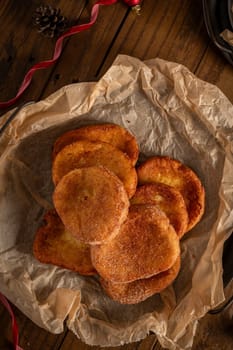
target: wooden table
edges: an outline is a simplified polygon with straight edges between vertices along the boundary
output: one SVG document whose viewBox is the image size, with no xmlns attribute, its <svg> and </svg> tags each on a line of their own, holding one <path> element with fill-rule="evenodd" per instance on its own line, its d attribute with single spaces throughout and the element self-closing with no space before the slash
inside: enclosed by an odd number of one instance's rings
<svg viewBox="0 0 233 350">
<path fill-rule="evenodd" d="M 186 66 L 200 78 L 218 86 L 233 103 L 233 69 L 210 40 L 207 34 L 203 20 L 201 0 L 144 0 L 140 17 L 135 15 L 123 2 L 101 8 L 97 23 L 90 29 L 65 40 L 63 53 L 58 62 L 51 68 L 36 73 L 30 86 L 18 103 L 34 100 L 37 101 L 44 98 L 64 85 L 76 82 L 95 81 L 99 79 L 111 65 L 116 56 L 120 53 L 138 57 L 143 60 L 158 57 L 168 60 L 178 62 Z M 0 13 L 0 26 L 1 30 L 0 41 L 0 101 L 8 100 L 15 95 L 25 74 L 33 64 L 42 60 L 51 58 L 54 49 L 55 39 L 46 38 L 38 33 L 32 23 L 32 16 L 35 10 L 41 3 L 36 0 L 28 0 L 20 1 L 6 0 L 1 2 Z M 72 333 L 66 330 L 61 335 L 52 335 L 36 326 L 18 310 L 13 307 L 19 325 L 20 337 L 20 344 L 24 350 L 48 349 L 49 350 L 100 349 L 100 347 L 89 347 L 76 338 Z M 220 349 L 229 350 L 233 348 L 232 329 L 232 322 L 221 314 L 217 316 L 208 315 L 201 320 L 194 343 L 193 349 Z M 89 20 L 92 1 L 78 0 L 51 0 L 49 4 L 60 9 L 65 16 L 77 23 L 85 23 Z M 11 338 L 10 319 L 4 308 L 0 304 L 0 350 L 11 349 L 9 342 Z M 122 346 L 121 350 L 150 350 L 161 349 L 155 335 L 151 334 L 141 342 Z"/>
</svg>

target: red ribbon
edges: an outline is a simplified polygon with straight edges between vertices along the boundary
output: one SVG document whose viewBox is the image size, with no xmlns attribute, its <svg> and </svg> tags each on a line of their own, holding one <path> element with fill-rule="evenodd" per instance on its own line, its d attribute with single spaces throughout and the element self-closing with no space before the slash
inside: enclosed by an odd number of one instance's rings
<svg viewBox="0 0 233 350">
<path fill-rule="evenodd" d="M 140 5 L 141 1 L 142 0 L 123 0 L 128 6 L 133 7 L 139 5 Z"/>
<path fill-rule="evenodd" d="M 13 337 L 14 349 L 17 350 L 23 350 L 18 344 L 19 335 L 17 323 L 13 312 L 11 307 L 7 300 L 4 296 L 4 295 L 0 293 L 0 300 L 5 307 L 8 311 L 11 317 L 12 321 L 12 329 Z"/>
<path fill-rule="evenodd" d="M 5 102 L 0 102 L 0 108 L 6 108 L 14 104 L 18 100 L 29 85 L 35 72 L 40 69 L 44 69 L 49 67 L 57 61 L 61 54 L 63 45 L 63 41 L 65 38 L 85 30 L 90 28 L 96 21 L 98 16 L 99 10 L 99 5 L 110 5 L 115 3 L 120 0 L 99 0 L 94 4 L 92 8 L 90 22 L 85 24 L 77 25 L 72 27 L 58 38 L 56 42 L 54 51 L 53 58 L 49 60 L 40 62 L 31 67 L 26 74 L 22 83 L 15 97 Z M 138 5 L 142 0 L 123 0 L 127 5 L 132 7 Z"/>
</svg>

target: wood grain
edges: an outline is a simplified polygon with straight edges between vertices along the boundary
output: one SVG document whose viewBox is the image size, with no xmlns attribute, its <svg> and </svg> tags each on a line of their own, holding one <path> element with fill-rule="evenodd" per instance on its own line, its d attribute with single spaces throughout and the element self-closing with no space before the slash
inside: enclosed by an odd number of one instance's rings
<svg viewBox="0 0 233 350">
<path fill-rule="evenodd" d="M 218 86 L 233 103 L 233 68 L 214 45 L 209 38 L 203 21 L 201 0 L 143 0 L 141 15 L 137 16 L 122 2 L 109 6 L 101 7 L 98 19 L 94 26 L 88 30 L 65 40 L 62 54 L 59 60 L 52 68 L 37 72 L 34 76 L 32 83 L 19 102 L 32 100 L 36 101 L 47 96 L 66 84 L 87 81 L 97 81 L 108 69 L 119 53 L 131 55 L 143 60 L 159 57 L 166 60 L 177 62 L 186 66 L 200 78 Z M 49 39 L 38 34 L 32 23 L 32 17 L 35 10 L 41 4 L 41 0 L 30 0 L 20 1 L 6 0 L 1 2 L 0 13 L 0 26 L 1 30 L 0 43 L 0 101 L 12 98 L 16 93 L 25 74 L 32 65 L 42 60 L 51 58 L 53 54 L 55 39 Z M 64 333 L 57 335 L 51 334 L 35 325 L 13 305 L 20 332 L 20 344 L 24 350 L 100 350 L 99 346 L 90 347 L 75 337 L 73 333 L 64 328 Z M 218 315 L 207 315 L 200 321 L 194 341 L 193 350 L 208 350 L 219 349 L 229 350 L 233 348 L 232 323 L 233 310 L 227 317 L 225 313 Z M 50 0 L 50 5 L 61 9 L 62 13 L 75 23 L 85 23 L 89 21 L 91 8 L 95 1 L 78 0 Z M 0 304 L 0 350 L 12 350 L 11 320 L 6 310 Z M 142 341 L 118 347 L 107 347 L 106 350 L 162 350 L 155 334 L 151 334 Z"/>
<path fill-rule="evenodd" d="M 223 93 L 227 96 L 229 100 L 233 103 L 233 68 L 226 60 L 220 51 L 215 47 L 213 43 L 210 43 L 202 59 L 198 68 L 195 73 L 198 77 L 215 85 L 219 87 Z"/>
<path fill-rule="evenodd" d="M 141 16 L 137 17 L 133 13 L 129 13 L 121 30 L 118 35 L 110 52 L 106 59 L 102 68 L 99 72 L 100 77 L 109 67 L 117 54 L 126 54 L 134 56 L 144 60 L 159 57 L 170 61 L 174 61 L 186 65 L 191 71 L 195 71 L 206 50 L 209 40 L 205 30 L 202 16 L 200 15 L 202 10 L 200 1 L 193 2 L 189 0 L 157 0 L 155 3 L 151 1 L 144 1 L 143 8 Z"/>
<path fill-rule="evenodd" d="M 1 49 L 0 54 L 0 100 L 5 101 L 15 96 L 21 84 L 26 73 L 34 64 L 46 59 L 50 59 L 53 55 L 55 39 L 47 38 L 38 33 L 33 24 L 32 18 L 36 9 L 41 3 L 35 0 L 18 1 L 6 0 L 0 8 L 0 21 L 2 30 L 4 30 L 4 35 L 0 35 L 0 45 Z M 35 73 L 32 83 L 28 91 L 21 98 L 20 102 L 38 99 L 46 84 L 54 67 L 49 68 Z M 68 2 L 60 0 L 56 1 L 54 0 L 50 2 L 51 6 L 60 7 L 64 14 L 74 16 L 78 19 L 85 6 L 85 0 L 76 1 L 72 0 Z M 65 43 L 67 46 L 68 39 Z"/>
<path fill-rule="evenodd" d="M 127 8 L 120 3 L 109 6 L 101 7 L 97 21 L 91 28 L 72 37 L 64 51 L 62 56 L 54 70 L 52 76 L 43 93 L 44 98 L 62 86 L 73 83 L 87 81 L 96 81 L 97 79 L 96 73 L 102 65 L 102 63 L 106 55 L 107 56 L 116 35 L 127 12 Z M 90 12 L 90 7 L 87 7 L 80 18 L 80 22 L 85 22 L 89 18 Z"/>
</svg>

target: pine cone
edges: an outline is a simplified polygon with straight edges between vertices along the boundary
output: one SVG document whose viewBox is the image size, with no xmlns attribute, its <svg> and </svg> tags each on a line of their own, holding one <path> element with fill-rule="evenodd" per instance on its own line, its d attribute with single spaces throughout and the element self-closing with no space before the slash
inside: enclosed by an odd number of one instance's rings
<svg viewBox="0 0 233 350">
<path fill-rule="evenodd" d="M 37 8 L 33 17 L 34 26 L 35 24 L 38 28 L 38 32 L 41 33 L 47 37 L 51 37 L 50 38 L 59 36 L 62 32 L 64 32 L 67 27 L 68 22 L 66 18 L 60 14 L 60 9 L 58 9 L 54 8 L 49 5 L 41 5 L 41 6 Z"/>
</svg>

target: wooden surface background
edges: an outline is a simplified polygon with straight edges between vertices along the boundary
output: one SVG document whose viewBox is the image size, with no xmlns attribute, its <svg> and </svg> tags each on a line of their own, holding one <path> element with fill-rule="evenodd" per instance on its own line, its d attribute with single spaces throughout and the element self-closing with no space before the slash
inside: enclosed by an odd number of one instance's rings
<svg viewBox="0 0 233 350">
<path fill-rule="evenodd" d="M 137 16 L 122 2 L 109 6 L 101 7 L 98 19 L 94 26 L 90 29 L 65 40 L 63 53 L 58 62 L 51 68 L 37 72 L 34 76 L 32 84 L 24 94 L 19 103 L 33 100 L 37 101 L 44 98 L 64 85 L 76 82 L 95 81 L 99 79 L 111 65 L 116 56 L 121 53 L 134 56 L 144 60 L 157 57 L 180 63 L 186 66 L 200 78 L 218 86 L 233 103 L 233 68 L 225 59 L 208 37 L 203 20 L 201 0 L 143 0 L 141 15 Z M 0 101 L 8 100 L 16 94 L 26 72 L 35 63 L 52 57 L 55 39 L 46 38 L 38 33 L 32 23 L 32 17 L 35 10 L 40 4 L 49 4 L 56 8 L 60 8 L 63 14 L 76 23 L 86 23 L 90 17 L 90 11 L 94 1 L 76 0 L 54 0 L 46 1 L 28 0 L 20 1 L 6 0 L 1 2 L 0 11 Z M 79 340 L 70 332 L 66 330 L 61 335 L 52 335 L 36 326 L 19 311 L 14 307 L 20 331 L 20 345 L 26 350 L 58 350 L 78 350 L 100 349 L 100 347 L 90 347 Z M 192 350 L 212 349 L 229 350 L 233 349 L 233 328 L 232 317 L 225 313 L 218 315 L 206 315 L 200 323 Z M 9 315 L 0 304 L 0 350 L 11 349 L 10 343 L 11 337 Z M 141 342 L 131 344 L 115 349 L 128 350 L 134 349 L 141 350 L 161 349 L 155 335 L 151 334 Z"/>
</svg>

